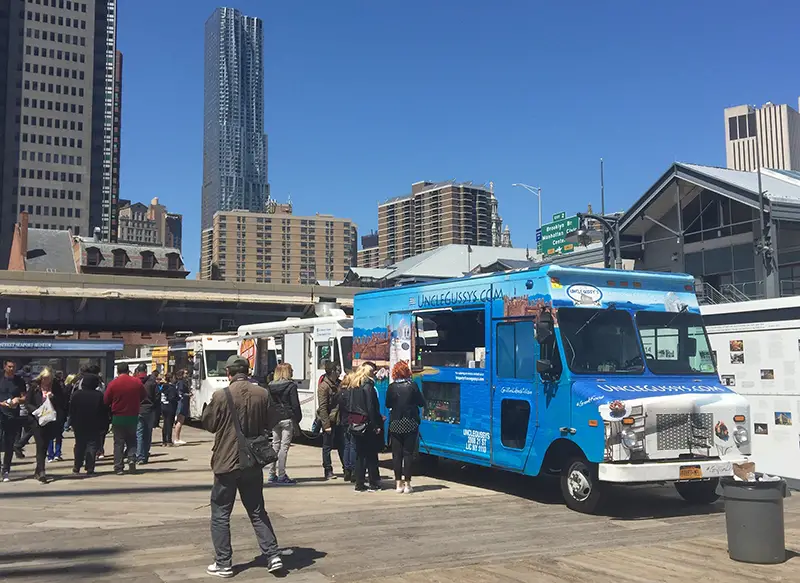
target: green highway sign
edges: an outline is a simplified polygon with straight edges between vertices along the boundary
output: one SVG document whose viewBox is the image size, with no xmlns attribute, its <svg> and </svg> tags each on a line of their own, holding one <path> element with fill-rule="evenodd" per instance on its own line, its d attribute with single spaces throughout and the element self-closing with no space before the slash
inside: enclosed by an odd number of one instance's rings
<svg viewBox="0 0 800 583">
<path fill-rule="evenodd" d="M 567 217 L 565 212 L 553 214 L 553 222 L 544 224 L 541 229 L 541 237 L 537 244 L 537 251 L 544 256 L 566 253 L 574 251 L 574 244 L 566 242 L 566 236 L 569 232 L 576 231 L 579 227 L 579 221 L 577 216 Z"/>
</svg>

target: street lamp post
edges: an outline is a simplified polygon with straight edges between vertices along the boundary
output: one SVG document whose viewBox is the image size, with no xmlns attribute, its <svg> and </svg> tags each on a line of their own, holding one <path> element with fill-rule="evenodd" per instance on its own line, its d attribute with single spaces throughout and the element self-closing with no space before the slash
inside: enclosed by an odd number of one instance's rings
<svg viewBox="0 0 800 583">
<path fill-rule="evenodd" d="M 525 189 L 533 194 L 537 197 L 538 201 L 538 208 L 539 230 L 542 226 L 542 209 L 541 188 L 532 186 L 526 184 L 518 183 L 514 183 L 511 187 L 520 187 Z"/>
<path fill-rule="evenodd" d="M 588 238 L 587 230 L 585 222 L 586 219 L 596 220 L 609 232 L 613 235 L 615 259 L 615 269 L 623 269 L 619 228 L 620 216 L 614 216 L 609 222 L 609 217 L 588 213 L 577 213 L 577 217 L 579 222 L 579 229 L 576 233 L 578 239 L 584 238 Z"/>
</svg>

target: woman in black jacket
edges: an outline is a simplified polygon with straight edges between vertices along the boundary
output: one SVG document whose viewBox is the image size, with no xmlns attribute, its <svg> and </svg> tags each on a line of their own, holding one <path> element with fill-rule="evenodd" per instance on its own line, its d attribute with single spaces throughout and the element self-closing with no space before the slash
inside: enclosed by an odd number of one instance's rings
<svg viewBox="0 0 800 583">
<path fill-rule="evenodd" d="M 360 492 L 368 491 L 373 492 L 381 489 L 378 462 L 378 453 L 382 443 L 383 423 L 377 393 L 374 386 L 373 374 L 376 367 L 373 363 L 363 363 L 352 376 L 351 388 L 343 397 L 345 409 L 347 413 L 349 430 L 355 443 L 356 454 L 355 467 L 356 480 L 355 491 Z M 369 475 L 368 486 L 366 483 L 367 471 Z"/>
<path fill-rule="evenodd" d="M 392 377 L 394 381 L 388 387 L 386 399 L 386 406 L 390 411 L 389 433 L 391 442 L 393 463 L 397 492 L 409 494 L 413 491 L 411 484 L 412 472 L 411 464 L 416 448 L 419 431 L 420 419 L 419 408 L 425 406 L 424 398 L 416 383 L 412 379 L 412 374 L 407 362 L 400 361 L 392 368 Z"/>
<path fill-rule="evenodd" d="M 42 406 L 48 397 L 56 413 L 64 409 L 64 400 L 63 387 L 54 376 L 49 368 L 45 368 L 31 383 L 27 393 L 25 406 L 31 414 Z M 43 483 L 48 481 L 45 472 L 45 460 L 49 442 L 55 439 L 60 432 L 59 421 L 55 419 L 43 425 L 39 424 L 39 419 L 34 416 L 32 426 L 36 448 L 36 464 L 34 478 Z"/>
<path fill-rule="evenodd" d="M 286 463 L 288 452 L 294 433 L 294 426 L 302 420 L 302 414 L 297 389 L 297 384 L 292 380 L 293 370 L 290 364 L 282 363 L 276 366 L 273 380 L 269 383 L 268 388 L 272 402 L 275 416 L 272 432 L 272 440 L 273 446 L 278 455 L 277 461 L 270 466 L 268 472 L 269 483 L 281 485 L 295 485 L 296 481 L 291 479 L 286 472 Z"/>
<path fill-rule="evenodd" d="M 160 409 L 163 417 L 162 436 L 162 447 L 173 446 L 173 429 L 177 412 L 180 396 L 172 374 L 166 373 L 160 389 Z"/>
</svg>

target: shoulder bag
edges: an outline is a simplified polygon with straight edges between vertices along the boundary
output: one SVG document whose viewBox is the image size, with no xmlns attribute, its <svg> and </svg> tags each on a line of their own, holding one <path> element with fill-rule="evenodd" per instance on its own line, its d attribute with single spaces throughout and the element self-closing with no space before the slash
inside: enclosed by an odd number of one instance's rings
<svg viewBox="0 0 800 583">
<path fill-rule="evenodd" d="M 246 437 L 243 432 L 238 415 L 235 408 L 230 390 L 227 386 L 224 390 L 229 411 L 232 418 L 239 445 L 240 465 L 241 469 L 248 469 L 254 467 L 262 468 L 277 461 L 278 455 L 273 446 L 270 439 L 266 435 L 262 434 L 252 438 Z"/>
</svg>

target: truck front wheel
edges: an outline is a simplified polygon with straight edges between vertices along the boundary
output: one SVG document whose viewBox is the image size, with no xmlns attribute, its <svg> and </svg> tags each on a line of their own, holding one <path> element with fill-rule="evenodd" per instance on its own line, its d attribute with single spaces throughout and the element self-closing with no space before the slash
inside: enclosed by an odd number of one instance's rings
<svg viewBox="0 0 800 583">
<path fill-rule="evenodd" d="M 683 499 L 691 504 L 711 504 L 718 500 L 719 496 L 716 491 L 719 481 L 718 477 L 706 481 L 688 482 L 675 482 L 675 487 L 678 493 Z"/>
<path fill-rule="evenodd" d="M 582 513 L 591 514 L 596 512 L 602 499 L 602 488 L 597 476 L 596 464 L 592 464 L 582 457 L 577 457 L 569 460 L 563 467 L 560 478 L 562 495 L 567 506 L 571 509 Z"/>
</svg>

